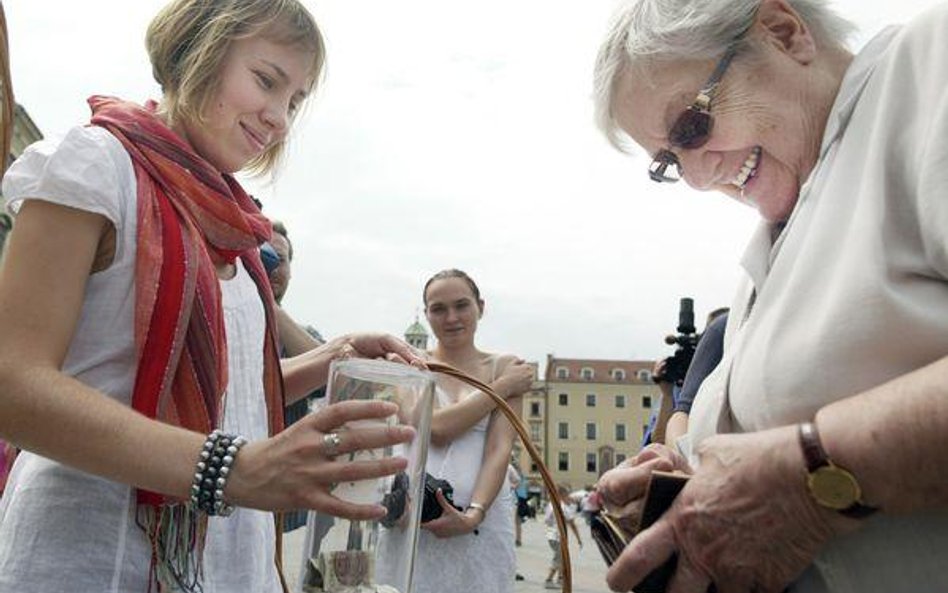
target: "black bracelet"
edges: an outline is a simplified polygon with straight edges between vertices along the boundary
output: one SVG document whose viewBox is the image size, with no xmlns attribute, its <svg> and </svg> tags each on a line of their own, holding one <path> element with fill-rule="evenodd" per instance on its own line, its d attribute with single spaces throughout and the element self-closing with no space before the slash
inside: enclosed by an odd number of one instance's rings
<svg viewBox="0 0 948 593">
<path fill-rule="evenodd" d="M 214 430 L 208 436 L 201 451 L 192 483 L 190 501 L 192 508 L 211 516 L 227 516 L 233 513 L 235 507 L 224 500 L 224 491 L 237 454 L 247 440 L 239 435 L 226 434 L 218 430 Z"/>
</svg>

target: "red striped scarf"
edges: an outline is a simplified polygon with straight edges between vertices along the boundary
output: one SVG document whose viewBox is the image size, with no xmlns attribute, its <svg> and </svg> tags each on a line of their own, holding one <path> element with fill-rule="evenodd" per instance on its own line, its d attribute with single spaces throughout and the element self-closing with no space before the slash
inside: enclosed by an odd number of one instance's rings
<svg viewBox="0 0 948 593">
<path fill-rule="evenodd" d="M 233 264 L 239 258 L 254 281 L 265 306 L 267 328 L 261 354 L 264 358 L 263 384 L 271 436 L 283 429 L 283 390 L 280 370 L 273 295 L 256 247 L 270 237 L 271 225 L 232 176 L 220 172 L 196 153 L 156 115 L 153 101 L 144 107 L 110 97 L 95 96 L 88 99 L 93 113 L 91 124 L 104 127 L 122 143 L 131 158 L 137 182 L 137 235 L 135 337 L 138 358 L 132 408 L 149 417 L 205 434 L 220 426 L 227 379 L 227 350 L 219 282 L 215 264 Z M 173 542 L 161 541 L 161 524 L 170 521 L 165 510 L 175 506 L 172 522 L 187 521 L 185 506 L 159 493 L 137 490 L 139 508 L 159 509 L 144 521 L 155 548 L 156 563 L 187 562 L 192 570 L 194 563 L 180 559 Z M 199 532 L 192 528 L 201 521 L 193 521 L 185 545 L 190 553 L 202 547 Z M 181 538 L 178 524 L 175 537 Z"/>
</svg>

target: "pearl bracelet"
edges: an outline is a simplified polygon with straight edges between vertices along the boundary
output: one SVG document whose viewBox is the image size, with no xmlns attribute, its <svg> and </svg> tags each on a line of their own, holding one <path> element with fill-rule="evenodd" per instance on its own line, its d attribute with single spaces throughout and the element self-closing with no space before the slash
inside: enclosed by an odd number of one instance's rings
<svg viewBox="0 0 948 593">
<path fill-rule="evenodd" d="M 209 515 L 226 517 L 233 513 L 235 507 L 224 500 L 224 490 L 238 452 L 247 441 L 244 437 L 224 433 L 215 429 L 208 436 L 204 444 L 197 463 L 191 490 L 190 501 L 192 508 Z"/>
</svg>

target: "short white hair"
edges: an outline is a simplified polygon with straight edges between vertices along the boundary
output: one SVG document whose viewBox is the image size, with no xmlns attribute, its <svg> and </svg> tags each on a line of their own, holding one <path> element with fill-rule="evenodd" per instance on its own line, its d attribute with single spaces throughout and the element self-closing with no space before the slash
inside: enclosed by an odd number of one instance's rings
<svg viewBox="0 0 948 593">
<path fill-rule="evenodd" d="M 624 0 L 616 10 L 598 54 L 594 72 L 594 97 L 596 122 L 611 144 L 621 151 L 626 151 L 626 143 L 615 119 L 613 107 L 619 78 L 634 64 L 647 60 L 685 59 L 690 60 L 718 58 L 752 26 L 762 0 Z M 786 0 L 810 28 L 818 47 L 836 46 L 844 47 L 855 26 L 828 7 L 828 0 Z"/>
</svg>

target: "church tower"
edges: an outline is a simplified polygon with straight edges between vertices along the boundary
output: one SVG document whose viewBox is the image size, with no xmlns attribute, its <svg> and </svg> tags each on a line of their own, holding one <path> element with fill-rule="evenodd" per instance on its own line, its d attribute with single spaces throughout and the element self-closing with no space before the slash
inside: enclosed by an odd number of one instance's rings
<svg viewBox="0 0 948 593">
<path fill-rule="evenodd" d="M 421 350 L 426 350 L 429 336 L 428 332 L 420 322 L 416 314 L 415 320 L 405 332 L 404 336 L 406 341 L 411 346 Z"/>
</svg>

